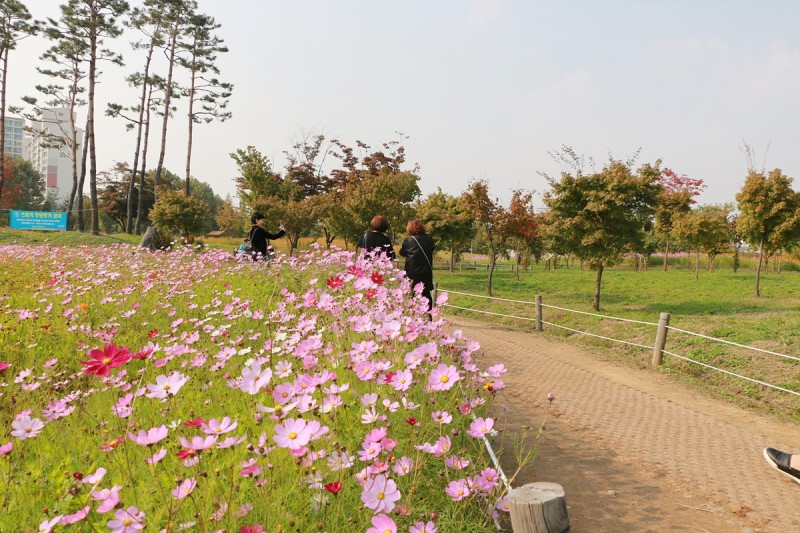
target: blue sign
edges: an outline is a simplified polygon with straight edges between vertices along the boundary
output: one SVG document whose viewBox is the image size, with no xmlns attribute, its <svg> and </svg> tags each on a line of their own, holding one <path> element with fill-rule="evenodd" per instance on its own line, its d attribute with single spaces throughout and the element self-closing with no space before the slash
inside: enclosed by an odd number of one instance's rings
<svg viewBox="0 0 800 533">
<path fill-rule="evenodd" d="M 67 212 L 54 212 L 32 211 L 10 210 L 10 226 L 12 229 L 35 230 L 63 231 L 67 231 Z"/>
</svg>

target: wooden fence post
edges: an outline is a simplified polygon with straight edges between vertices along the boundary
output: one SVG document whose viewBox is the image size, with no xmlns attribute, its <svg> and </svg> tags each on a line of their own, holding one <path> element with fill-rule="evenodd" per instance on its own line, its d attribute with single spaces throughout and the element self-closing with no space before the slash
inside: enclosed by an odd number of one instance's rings
<svg viewBox="0 0 800 533">
<path fill-rule="evenodd" d="M 542 322 L 542 295 L 535 295 L 535 327 L 536 331 L 543 331 Z"/>
<path fill-rule="evenodd" d="M 433 282 L 434 287 L 432 293 L 432 306 L 435 305 L 438 298 L 438 282 Z"/>
<path fill-rule="evenodd" d="M 657 366 L 661 365 L 663 356 L 663 352 L 665 347 L 670 317 L 670 313 L 666 313 L 662 312 L 660 315 L 652 360 L 652 365 Z"/>
<path fill-rule="evenodd" d="M 536 482 L 512 489 L 508 495 L 508 500 L 513 533 L 564 533 L 570 530 L 565 496 L 562 486 L 556 483 Z"/>
</svg>

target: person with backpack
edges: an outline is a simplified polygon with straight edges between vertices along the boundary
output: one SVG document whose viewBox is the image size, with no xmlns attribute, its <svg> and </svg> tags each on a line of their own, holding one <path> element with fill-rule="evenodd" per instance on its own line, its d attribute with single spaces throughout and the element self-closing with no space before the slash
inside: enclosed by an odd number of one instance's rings
<svg viewBox="0 0 800 533">
<path fill-rule="evenodd" d="M 371 231 L 366 232 L 358 244 L 359 248 L 363 249 L 365 254 L 374 256 L 376 257 L 383 253 L 391 260 L 395 260 L 395 255 L 391 240 L 386 234 L 389 229 L 389 223 L 386 218 L 380 215 L 375 215 L 371 221 L 370 226 Z"/>
<path fill-rule="evenodd" d="M 422 282 L 424 287 L 422 294 L 429 302 L 428 310 L 432 309 L 433 303 L 431 292 L 434 288 L 433 283 L 433 270 L 432 263 L 435 245 L 431 236 L 426 233 L 424 225 L 419 219 L 414 218 L 407 223 L 406 230 L 407 236 L 404 240 L 399 251 L 399 255 L 406 258 L 405 263 L 405 272 L 412 282 L 412 287 Z"/>
<path fill-rule="evenodd" d="M 280 224 L 278 233 L 274 234 L 270 233 L 263 227 L 266 219 L 264 214 L 259 212 L 254 212 L 251 217 L 251 228 L 243 245 L 245 253 L 249 253 L 253 259 L 257 261 L 260 258 L 265 260 L 269 260 L 268 247 L 269 249 L 268 241 L 280 238 L 286 234 L 284 224 Z"/>
</svg>

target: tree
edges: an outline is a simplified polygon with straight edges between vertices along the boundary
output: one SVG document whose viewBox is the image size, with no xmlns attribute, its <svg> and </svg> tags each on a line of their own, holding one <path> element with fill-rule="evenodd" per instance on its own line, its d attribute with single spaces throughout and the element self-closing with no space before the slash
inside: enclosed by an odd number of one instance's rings
<svg viewBox="0 0 800 533">
<path fill-rule="evenodd" d="M 0 201 L 2 197 L 5 178 L 4 174 L 5 150 L 5 126 L 7 86 L 9 61 L 9 54 L 11 50 L 15 49 L 18 42 L 27 37 L 36 34 L 40 28 L 39 23 L 33 20 L 31 15 L 25 4 L 17 0 L 0 0 L 0 64 L 1 76 L 0 83 Z"/>
<path fill-rule="evenodd" d="M 524 258 L 531 248 L 532 241 L 538 236 L 537 221 L 532 203 L 532 193 L 520 190 L 514 190 L 507 212 L 508 216 L 505 225 L 505 231 L 508 235 L 507 240 L 515 255 L 516 267 L 516 280 L 520 279 L 519 271 Z"/>
<path fill-rule="evenodd" d="M 506 228 L 509 218 L 507 210 L 501 205 L 498 199 L 491 199 L 489 192 L 489 186 L 487 180 L 477 180 L 471 182 L 462 196 L 462 202 L 473 218 L 476 224 L 482 228 L 482 238 L 488 246 L 490 263 L 487 289 L 488 295 L 492 297 L 493 274 L 498 256 L 505 248 L 506 241 L 510 234 Z"/>
<path fill-rule="evenodd" d="M 635 174 L 631 168 L 633 160 L 623 161 L 611 159 L 601 171 L 584 176 L 579 169 L 573 175 L 564 171 L 559 181 L 548 178 L 551 188 L 545 195 L 545 202 L 550 210 L 550 234 L 557 248 L 568 250 L 597 270 L 593 308 L 600 311 L 600 290 L 604 269 L 618 263 L 626 252 L 633 248 L 640 247 L 646 233 L 646 227 L 651 224 L 661 188 L 659 184 L 660 162 L 642 165 Z"/>
<path fill-rule="evenodd" d="M 185 56 L 178 58 L 178 63 L 190 72 L 190 84 L 183 94 L 188 98 L 188 138 L 185 181 L 185 194 L 190 196 L 191 161 L 194 123 L 209 123 L 215 120 L 225 121 L 233 115 L 227 110 L 228 98 L 232 95 L 233 85 L 219 80 L 214 75 L 219 75 L 219 69 L 216 64 L 217 54 L 229 52 L 223 40 L 213 33 L 222 25 L 216 23 L 213 17 L 195 13 L 189 17 L 186 33 L 187 37 L 186 43 L 179 43 L 179 48 L 185 52 Z"/>
<path fill-rule="evenodd" d="M 104 46 L 105 39 L 118 37 L 122 32 L 117 19 L 126 13 L 130 7 L 125 0 L 68 0 L 66 4 L 61 6 L 62 15 L 60 20 L 62 31 L 83 42 L 88 48 L 87 58 L 88 62 L 88 90 L 87 94 L 88 106 L 86 129 L 86 151 L 88 158 L 88 165 L 92 219 L 91 230 L 93 234 L 99 234 L 99 213 L 97 191 L 97 172 L 95 118 L 96 85 L 101 72 L 98 67 L 100 61 L 107 61 L 122 66 L 122 56 Z"/>
<path fill-rule="evenodd" d="M 173 80 L 175 67 L 178 61 L 180 39 L 185 35 L 191 17 L 197 9 L 197 2 L 193 0 L 168 0 L 165 4 L 162 14 L 164 25 L 165 39 L 163 49 L 167 62 L 167 74 L 165 84 L 165 97 L 163 103 L 161 143 L 158 163 L 156 169 L 156 188 L 158 188 L 163 171 L 166 146 L 168 123 L 171 114 L 172 98 L 176 96 L 176 87 Z"/>
<path fill-rule="evenodd" d="M 699 278 L 699 259 L 701 251 L 708 255 L 707 271 L 713 270 L 713 261 L 716 256 L 729 248 L 731 237 L 728 217 L 732 207 L 728 205 L 707 205 L 698 207 L 685 214 L 679 216 L 674 222 L 674 229 L 677 239 L 690 250 L 694 250 L 696 254 L 695 263 L 695 279 Z"/>
<path fill-rule="evenodd" d="M 5 184 L 5 193 L 0 200 L 0 213 L 3 223 L 8 223 L 8 210 L 42 210 L 45 202 L 45 190 L 43 178 L 39 172 L 35 170 L 30 162 L 19 157 L 5 160 L 4 168 Z"/>
<path fill-rule="evenodd" d="M 751 168 L 741 190 L 736 197 L 740 213 L 737 220 L 737 231 L 752 246 L 758 246 L 758 262 L 755 286 L 755 296 L 760 298 L 760 278 L 764 254 L 773 252 L 793 243 L 800 237 L 800 195 L 791 188 L 793 179 L 783 174 L 781 170 L 776 168 L 767 175 L 763 172 L 757 172 Z"/>
<path fill-rule="evenodd" d="M 155 204 L 150 213 L 150 217 L 156 227 L 178 232 L 188 241 L 191 235 L 202 232 L 210 208 L 205 201 L 195 196 L 186 196 L 183 191 L 175 191 L 161 187 L 159 191 Z"/>
<path fill-rule="evenodd" d="M 31 129 L 32 134 L 41 136 L 44 144 L 66 150 L 70 158 L 72 178 L 72 186 L 67 205 L 67 211 L 71 213 L 77 202 L 78 230 L 84 230 L 83 206 L 83 181 L 79 178 L 85 174 L 78 169 L 78 151 L 83 142 L 79 130 L 76 114 L 77 108 L 87 104 L 81 95 L 86 91 L 82 84 L 87 75 L 85 68 L 88 46 L 84 41 L 68 32 L 64 32 L 57 21 L 49 19 L 45 32 L 54 44 L 39 58 L 50 67 L 37 67 L 37 72 L 55 81 L 46 85 L 37 85 L 35 89 L 47 99 L 40 105 L 36 97 L 24 96 L 23 101 L 33 107 L 33 112 L 23 115 L 39 126 Z M 65 108 L 67 117 L 67 127 L 51 108 Z"/>
<path fill-rule="evenodd" d="M 473 218 L 462 202 L 461 198 L 445 194 L 440 187 L 437 191 L 428 195 L 424 201 L 418 202 L 415 206 L 418 218 L 422 220 L 426 228 L 436 241 L 436 248 L 449 248 L 451 259 L 449 265 L 450 272 L 454 271 L 454 263 L 459 259 L 462 252 L 475 236 L 477 231 Z"/>
<path fill-rule="evenodd" d="M 231 197 L 227 196 L 217 212 L 215 219 L 220 229 L 233 236 L 239 236 L 243 235 L 244 218 L 242 214 L 233 204 Z"/>
<path fill-rule="evenodd" d="M 667 270 L 670 242 L 674 220 L 683 214 L 687 213 L 695 202 L 692 198 L 698 195 L 705 187 L 702 179 L 692 179 L 685 175 L 679 175 L 669 168 L 665 168 L 660 176 L 661 190 L 660 199 L 655 216 L 655 226 L 657 230 L 664 238 L 663 271 Z"/>
<path fill-rule="evenodd" d="M 255 201 L 259 198 L 277 195 L 282 185 L 282 179 L 272 171 L 272 165 L 268 158 L 253 146 L 249 146 L 245 149 L 238 149 L 230 155 L 238 167 L 238 175 L 234 178 L 239 196 L 245 209 L 252 209 Z"/>
</svg>

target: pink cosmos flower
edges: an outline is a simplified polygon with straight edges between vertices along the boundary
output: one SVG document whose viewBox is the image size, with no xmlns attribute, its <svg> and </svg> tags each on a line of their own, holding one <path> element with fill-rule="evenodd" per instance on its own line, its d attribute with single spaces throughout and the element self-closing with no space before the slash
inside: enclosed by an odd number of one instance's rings
<svg viewBox="0 0 800 533">
<path fill-rule="evenodd" d="M 4 361 L 0 361 L 0 372 L 1 372 L 7 369 L 11 366 L 10 363 Z"/>
<path fill-rule="evenodd" d="M 238 422 L 234 420 L 233 422 L 229 417 L 224 417 L 221 421 L 214 419 L 209 420 L 208 422 L 201 427 L 203 432 L 209 435 L 217 435 L 230 432 L 236 429 Z"/>
<path fill-rule="evenodd" d="M 93 374 L 99 377 L 104 377 L 108 376 L 110 369 L 124 365 L 131 359 L 131 355 L 128 349 L 124 347 L 119 347 L 112 344 L 108 344 L 101 350 L 96 349 L 90 350 L 88 354 L 89 360 L 80 362 L 80 364 L 88 367 L 84 370 L 84 374 Z"/>
<path fill-rule="evenodd" d="M 110 489 L 105 489 L 91 493 L 91 496 L 94 500 L 101 501 L 95 512 L 102 514 L 113 510 L 120 501 L 119 495 L 119 491 L 123 487 L 119 486 L 115 486 Z"/>
<path fill-rule="evenodd" d="M 87 505 L 82 509 L 72 514 L 66 515 L 62 517 L 59 523 L 62 525 L 68 525 L 76 523 L 81 521 L 85 519 L 88 515 L 91 509 L 91 507 Z"/>
<path fill-rule="evenodd" d="M 1 446 L 0 447 L 0 456 L 5 455 L 9 453 L 13 450 L 13 442 L 10 441 L 5 444 Z"/>
<path fill-rule="evenodd" d="M 261 389 L 268 384 L 272 376 L 272 371 L 269 367 L 262 370 L 260 363 L 254 362 L 249 367 L 245 367 L 242 372 L 242 379 L 239 386 L 240 390 L 253 395 L 257 394 Z"/>
<path fill-rule="evenodd" d="M 460 479 L 462 480 L 455 480 L 450 482 L 444 492 L 449 496 L 450 496 L 453 501 L 459 501 L 469 496 L 470 495 L 470 491 L 466 480 Z"/>
<path fill-rule="evenodd" d="M 300 448 L 306 445 L 311 440 L 312 432 L 305 421 L 301 419 L 286 419 L 283 424 L 280 424 L 275 427 L 273 439 L 279 447 L 293 449 Z"/>
<path fill-rule="evenodd" d="M 197 483 L 194 478 L 188 478 L 183 481 L 178 487 L 171 492 L 171 493 L 175 499 L 184 499 L 192 493 L 195 488 Z"/>
<path fill-rule="evenodd" d="M 146 462 L 151 465 L 154 465 L 161 461 L 165 456 L 167 451 L 165 448 L 161 448 L 159 452 L 155 453 L 152 457 L 148 458 Z"/>
<path fill-rule="evenodd" d="M 113 531 L 110 533 L 136 533 L 144 528 L 143 522 L 145 514 L 139 511 L 137 507 L 133 506 L 126 509 L 118 509 L 115 513 L 115 520 L 108 521 L 107 526 Z"/>
<path fill-rule="evenodd" d="M 128 436 L 130 440 L 140 445 L 147 446 L 152 446 L 167 437 L 168 433 L 167 427 L 163 425 L 158 427 L 149 429 L 148 431 L 140 430 L 137 434 L 129 433 Z"/>
<path fill-rule="evenodd" d="M 191 439 L 191 441 L 181 436 L 179 440 L 182 446 L 187 449 L 196 451 L 197 452 L 206 450 L 210 448 L 217 442 L 217 436 L 208 436 L 204 438 L 200 436 L 196 436 Z"/>
<path fill-rule="evenodd" d="M 11 435 L 23 440 L 35 437 L 39 434 L 44 427 L 44 423 L 40 420 L 26 415 L 13 421 Z"/>
<path fill-rule="evenodd" d="M 178 372 L 174 372 L 169 375 L 170 376 L 160 375 L 156 378 L 156 384 L 146 384 L 147 388 L 150 392 L 145 395 L 150 398 L 166 399 L 168 395 L 174 396 L 189 379 L 185 376 Z"/>
<path fill-rule="evenodd" d="M 408 474 L 412 471 L 414 463 L 410 457 L 404 456 L 397 460 L 396 460 L 392 467 L 393 472 L 399 476 L 404 476 Z"/>
<path fill-rule="evenodd" d="M 431 414 L 433 420 L 441 424 L 449 424 L 452 420 L 452 416 L 446 411 L 436 411 Z"/>
<path fill-rule="evenodd" d="M 96 472 L 90 475 L 82 477 L 82 483 L 95 485 L 99 483 L 104 477 L 107 471 L 104 467 L 99 467 Z"/>
<path fill-rule="evenodd" d="M 437 529 L 433 521 L 424 522 L 420 521 L 414 525 L 409 527 L 409 533 L 437 533 Z"/>
<path fill-rule="evenodd" d="M 407 369 L 404 369 L 394 374 L 391 379 L 390 383 L 392 387 L 399 391 L 407 391 L 411 386 L 413 377 L 411 371 Z"/>
<path fill-rule="evenodd" d="M 386 512 L 390 512 L 394 509 L 396 501 L 400 499 L 401 495 L 394 481 L 382 475 L 377 475 L 376 477 L 366 482 L 360 498 L 367 508 L 372 509 L 374 513 Z"/>
<path fill-rule="evenodd" d="M 367 530 L 366 533 L 397 533 L 397 528 L 396 524 L 392 518 L 385 514 L 380 514 L 375 516 L 371 519 L 372 527 Z"/>
<path fill-rule="evenodd" d="M 59 523 L 61 519 L 61 514 L 51 519 L 46 519 L 40 523 L 38 530 L 39 533 L 50 533 L 55 525 Z"/>
<path fill-rule="evenodd" d="M 492 430 L 494 423 L 494 419 L 490 418 L 477 418 L 470 424 L 470 428 L 467 432 L 468 435 L 474 438 L 482 438 L 486 436 Z"/>
<path fill-rule="evenodd" d="M 460 378 L 456 366 L 450 365 L 440 364 L 437 368 L 431 371 L 428 382 L 431 389 L 437 391 L 445 391 L 451 389 Z"/>
</svg>

